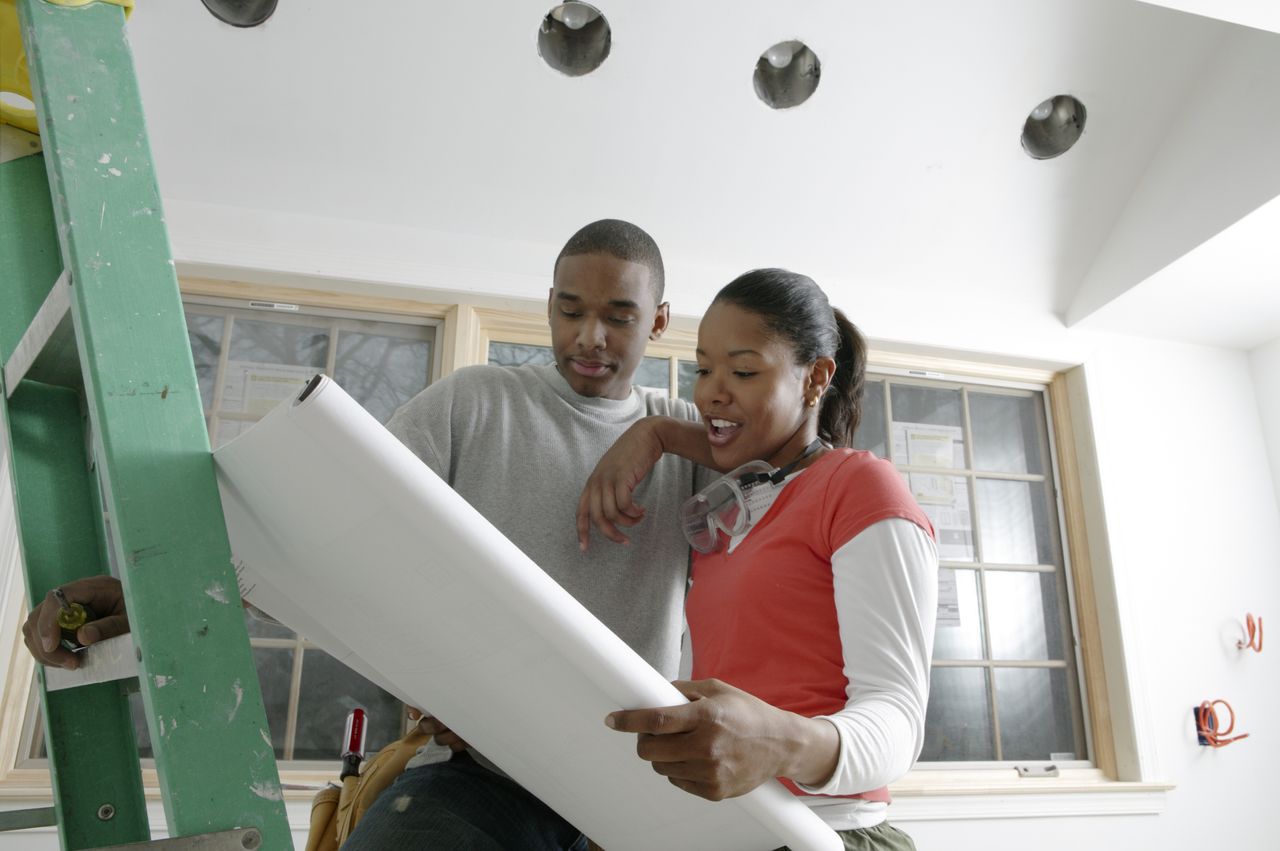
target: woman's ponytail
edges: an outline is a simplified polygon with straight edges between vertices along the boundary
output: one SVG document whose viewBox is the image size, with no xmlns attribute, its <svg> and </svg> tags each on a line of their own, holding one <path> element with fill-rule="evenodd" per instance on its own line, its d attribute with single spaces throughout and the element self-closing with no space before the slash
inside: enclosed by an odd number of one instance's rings
<svg viewBox="0 0 1280 851">
<path fill-rule="evenodd" d="M 866 342 L 856 326 L 836 307 L 833 312 L 840 342 L 835 353 L 836 370 L 831 383 L 821 401 L 818 430 L 819 437 L 833 446 L 851 446 L 860 421 L 865 382 Z"/>
</svg>

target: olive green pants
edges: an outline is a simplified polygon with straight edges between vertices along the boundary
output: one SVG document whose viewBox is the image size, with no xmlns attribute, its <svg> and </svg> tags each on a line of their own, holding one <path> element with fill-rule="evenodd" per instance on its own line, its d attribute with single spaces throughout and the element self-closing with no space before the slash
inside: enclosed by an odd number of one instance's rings
<svg viewBox="0 0 1280 851">
<path fill-rule="evenodd" d="M 916 851 L 916 846 L 909 835 L 885 822 L 870 828 L 837 831 L 843 841 L 845 851 Z M 778 851 L 790 851 L 785 848 Z"/>
</svg>

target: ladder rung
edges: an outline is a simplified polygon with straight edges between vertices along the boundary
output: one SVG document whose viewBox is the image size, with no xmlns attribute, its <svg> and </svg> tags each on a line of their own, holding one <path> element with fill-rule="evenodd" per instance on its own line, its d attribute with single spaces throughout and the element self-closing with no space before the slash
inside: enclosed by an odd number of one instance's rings
<svg viewBox="0 0 1280 851">
<path fill-rule="evenodd" d="M 52 807 L 44 807 L 4 811 L 0 813 L 0 832 L 22 830 L 57 825 L 56 809 Z"/>
<path fill-rule="evenodd" d="M 23 379 L 28 378 L 52 385 L 74 387 L 82 386 L 82 377 L 69 310 L 70 304 L 70 278 L 65 269 L 56 281 L 4 367 L 4 382 L 7 396 L 11 396 Z"/>
<path fill-rule="evenodd" d="M 262 846 L 262 834 L 257 828 L 239 828 L 214 833 L 159 839 L 146 842 L 101 847 L 96 851 L 255 851 Z"/>
</svg>

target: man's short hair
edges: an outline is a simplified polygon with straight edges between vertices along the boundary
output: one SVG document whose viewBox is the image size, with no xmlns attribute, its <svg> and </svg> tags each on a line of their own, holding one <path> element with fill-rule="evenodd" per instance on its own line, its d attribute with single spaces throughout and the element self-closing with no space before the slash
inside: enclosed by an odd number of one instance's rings
<svg viewBox="0 0 1280 851">
<path fill-rule="evenodd" d="M 569 239 L 557 257 L 553 272 L 564 257 L 603 253 L 611 255 L 621 260 L 641 264 L 648 267 L 656 304 L 662 304 L 664 289 L 664 267 L 660 251 L 654 239 L 645 231 L 632 223 L 615 219 L 602 219 L 584 226 Z"/>
</svg>

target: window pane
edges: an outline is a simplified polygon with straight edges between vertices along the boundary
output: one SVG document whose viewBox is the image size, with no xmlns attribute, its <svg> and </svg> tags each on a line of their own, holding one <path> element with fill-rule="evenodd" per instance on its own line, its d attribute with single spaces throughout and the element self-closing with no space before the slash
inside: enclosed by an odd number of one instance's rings
<svg viewBox="0 0 1280 851">
<path fill-rule="evenodd" d="M 976 481 L 980 523 L 982 560 L 989 563 L 1008 564 L 1054 564 L 1053 547 L 1045 489 L 1043 483 L 982 479 Z"/>
<path fill-rule="evenodd" d="M 541 346 L 491 342 L 489 346 L 488 363 L 493 365 L 518 366 L 529 364 L 540 365 L 554 363 L 554 356 L 551 348 L 547 346 Z"/>
<path fill-rule="evenodd" d="M 640 387 L 658 390 L 669 393 L 670 385 L 670 362 L 668 358 L 644 357 L 634 376 L 633 384 Z"/>
<path fill-rule="evenodd" d="M 151 742 L 141 695 L 139 691 L 131 691 L 128 696 L 128 700 L 134 728 L 139 757 L 144 759 L 153 758 L 154 754 L 151 747 Z"/>
<path fill-rule="evenodd" d="M 210 440 L 212 448 L 216 449 L 227 443 L 252 426 L 256 420 L 249 421 L 225 419 L 218 419 L 215 431 Z"/>
<path fill-rule="evenodd" d="M 1043 402 L 1039 395 L 1026 397 L 969 392 L 970 419 L 973 432 L 975 469 L 999 472 L 1042 474 L 1045 470 L 1041 452 L 1041 425 L 1044 421 Z"/>
<path fill-rule="evenodd" d="M 868 381 L 865 386 L 861 419 L 854 438 L 853 446 L 858 449 L 869 450 L 879 457 L 888 458 L 885 429 L 884 386 L 883 381 Z"/>
<path fill-rule="evenodd" d="M 271 364 L 307 366 L 322 371 L 326 364 L 329 335 L 327 326 L 321 327 L 237 318 L 233 322 L 229 356 L 231 360 Z"/>
<path fill-rule="evenodd" d="M 1067 687 L 1067 673 L 1065 669 L 1027 668 L 996 668 L 995 673 L 996 693 L 1000 719 L 1002 755 L 1005 760 L 1029 759 L 1034 760 L 1054 759 L 1054 754 L 1070 754 L 1084 759 L 1084 748 L 1078 745 L 1069 706 L 1072 699 Z"/>
<path fill-rule="evenodd" d="M 693 361 L 679 360 L 677 377 L 678 383 L 678 397 L 693 403 L 693 392 L 696 375 L 697 364 Z"/>
<path fill-rule="evenodd" d="M 953 577 L 956 585 L 959 610 L 959 623 L 939 621 L 935 634 L 933 659 L 960 660 L 970 660 L 983 659 L 982 611 L 979 602 L 979 594 L 975 571 L 971 570 L 943 568 L 940 574 L 941 578 Z"/>
<path fill-rule="evenodd" d="M 906 476 L 907 484 L 917 502 L 929 518 L 935 529 L 939 558 L 945 561 L 974 561 L 974 549 L 972 525 L 972 515 L 969 502 L 968 479 L 961 477 L 921 473 L 911 473 Z"/>
<path fill-rule="evenodd" d="M 233 321 L 227 368 L 224 377 L 220 410 L 263 416 L 283 400 L 301 390 L 308 380 L 325 369 L 329 339 L 328 326 L 322 327 L 244 319 L 236 317 Z M 216 436 L 215 445 L 220 445 L 230 438 L 220 433 Z"/>
<path fill-rule="evenodd" d="M 187 313 L 186 322 L 195 368 L 204 409 L 208 411 L 212 408 L 218 363 L 225 321 L 223 317 Z"/>
<path fill-rule="evenodd" d="M 892 450 L 894 463 L 929 467 L 962 468 L 966 466 L 963 441 L 961 395 L 959 390 L 940 389 L 891 384 L 891 398 L 893 419 Z"/>
<path fill-rule="evenodd" d="M 273 747 L 278 759 L 284 756 L 284 743 L 288 717 L 289 699 L 295 649 L 256 648 L 252 650 L 256 666 Z"/>
<path fill-rule="evenodd" d="M 944 426 L 960 427 L 962 423 L 961 395 L 959 390 L 933 388 L 898 384 L 892 385 L 893 418 L 895 422 L 908 423 L 919 423 Z"/>
<path fill-rule="evenodd" d="M 380 422 L 385 423 L 398 408 L 427 386 L 431 367 L 432 344 L 429 340 L 343 330 L 339 332 L 334 371 L 334 377 L 340 386 Z"/>
<path fill-rule="evenodd" d="M 1052 573 L 988 570 L 984 575 L 988 606 L 993 660 L 1039 660 L 1064 658 L 1064 637 L 1061 623 L 1057 575 Z"/>
<path fill-rule="evenodd" d="M 919 761 L 981 761 L 994 759 L 994 750 L 986 671 L 981 668 L 936 667 L 932 670 L 929 702 L 926 719 L 925 742 Z"/>
<path fill-rule="evenodd" d="M 398 700 L 364 679 L 320 650 L 306 649 L 304 656 L 294 755 L 295 759 L 332 761 L 336 764 L 340 756 L 342 734 L 348 712 L 359 705 L 368 712 L 367 751 L 372 753 L 398 738 L 401 733 L 402 706 Z"/>
<path fill-rule="evenodd" d="M 284 638 L 291 639 L 296 637 L 293 631 L 283 626 L 253 615 L 246 608 L 245 613 L 247 630 L 250 638 Z"/>
<path fill-rule="evenodd" d="M 293 650 L 252 648 L 274 750 L 278 759 L 283 756 L 283 744 L 287 720 L 288 702 L 292 670 Z M 128 697 L 140 758 L 148 759 L 154 757 L 141 694 L 134 690 Z"/>
</svg>

